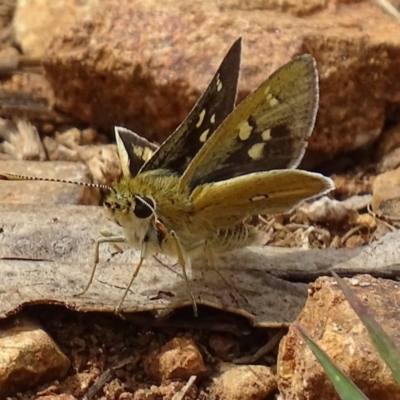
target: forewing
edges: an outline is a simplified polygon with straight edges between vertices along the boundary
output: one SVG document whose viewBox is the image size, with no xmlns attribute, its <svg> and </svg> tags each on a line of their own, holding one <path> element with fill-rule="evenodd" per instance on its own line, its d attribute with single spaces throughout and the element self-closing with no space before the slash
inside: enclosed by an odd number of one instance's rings
<svg viewBox="0 0 400 400">
<path fill-rule="evenodd" d="M 304 153 L 307 143 L 307 139 L 311 133 L 314 126 L 318 103 L 318 81 L 314 58 L 310 55 L 303 55 L 293 60 L 276 71 L 254 92 L 247 97 L 219 127 L 215 133 L 200 150 L 183 175 L 180 182 L 180 190 L 183 191 L 188 186 L 192 189 L 201 184 L 220 181 L 254 172 L 281 169 L 295 168 L 299 163 Z"/>
<path fill-rule="evenodd" d="M 158 146 L 150 142 L 132 131 L 122 127 L 115 127 L 115 133 L 118 152 L 122 170 L 124 177 L 135 177 L 144 163 L 149 160 L 157 149 Z"/>
<path fill-rule="evenodd" d="M 332 180 L 320 174 L 292 169 L 290 170 L 277 170 L 255 173 L 220 182 L 213 183 L 195 188 L 191 196 L 193 207 L 193 212 L 199 220 L 211 221 L 216 226 L 220 227 L 231 226 L 249 216 L 261 214 L 273 215 L 287 213 L 302 201 L 326 193 L 334 188 Z"/>
<path fill-rule="evenodd" d="M 233 110 L 236 99 L 237 86 L 240 67 L 241 49 L 241 37 L 232 46 L 225 57 L 210 84 L 197 103 L 187 117 L 171 136 L 167 138 L 155 153 L 153 157 L 143 165 L 141 172 L 160 168 L 169 170 L 179 175 L 183 173 L 187 167 L 199 150 L 207 141 L 222 122 Z"/>
</svg>

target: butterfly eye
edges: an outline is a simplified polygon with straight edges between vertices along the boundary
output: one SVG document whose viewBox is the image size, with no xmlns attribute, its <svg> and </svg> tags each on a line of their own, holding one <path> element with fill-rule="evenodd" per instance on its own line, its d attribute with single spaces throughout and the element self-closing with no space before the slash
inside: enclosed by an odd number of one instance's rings
<svg viewBox="0 0 400 400">
<path fill-rule="evenodd" d="M 136 197 L 135 207 L 133 211 L 136 217 L 143 219 L 150 217 L 154 212 L 154 204 L 153 200 L 147 197 Z"/>
</svg>

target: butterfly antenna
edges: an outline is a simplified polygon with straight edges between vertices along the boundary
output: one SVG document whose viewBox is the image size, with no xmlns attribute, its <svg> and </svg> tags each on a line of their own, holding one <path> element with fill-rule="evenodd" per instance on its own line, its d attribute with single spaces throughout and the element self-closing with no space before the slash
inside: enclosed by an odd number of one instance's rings
<svg viewBox="0 0 400 400">
<path fill-rule="evenodd" d="M 81 182 L 49 178 L 45 178 L 28 176 L 19 175 L 4 173 L 0 173 L 0 180 L 21 181 L 44 181 L 49 182 L 64 183 L 78 185 L 88 187 L 95 188 L 107 191 L 111 191 L 111 187 L 106 185 L 93 183 Z"/>
</svg>

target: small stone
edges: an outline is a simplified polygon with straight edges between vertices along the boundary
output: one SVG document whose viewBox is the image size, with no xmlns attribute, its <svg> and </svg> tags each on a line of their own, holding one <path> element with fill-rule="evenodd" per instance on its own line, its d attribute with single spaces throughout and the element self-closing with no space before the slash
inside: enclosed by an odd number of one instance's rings
<svg viewBox="0 0 400 400">
<path fill-rule="evenodd" d="M 399 202 L 400 194 L 400 168 L 394 169 L 396 170 L 386 172 L 381 174 L 376 177 L 373 183 L 373 195 L 371 203 L 372 210 L 378 214 L 383 215 L 389 218 L 393 216 L 396 217 L 400 217 L 400 212 L 393 207 L 389 208 L 382 207 L 386 202 L 386 205 L 388 201 L 397 199 L 397 202 Z"/>
<path fill-rule="evenodd" d="M 198 348 L 193 340 L 184 338 L 174 338 L 160 349 L 154 352 L 145 360 L 144 365 L 146 373 L 162 381 L 169 379 L 181 379 L 185 380 L 194 375 L 203 375 L 206 371 L 203 358 Z"/>
<path fill-rule="evenodd" d="M 209 339 L 209 345 L 215 356 L 222 360 L 227 360 L 225 361 L 231 360 L 239 355 L 239 345 L 237 340 L 233 338 L 226 335 L 216 334 L 212 334 Z"/>
<path fill-rule="evenodd" d="M 0 362 L 0 395 L 5 396 L 27 388 L 57 379 L 63 379 L 68 371 L 70 364 L 68 359 L 51 339 L 36 322 L 22 317 L 18 317 L 4 321 L 2 321 L 0 332 L 0 348 L 2 348 Z"/>
<path fill-rule="evenodd" d="M 276 377 L 269 367 L 258 365 L 242 365 L 240 366 L 228 364 L 222 364 L 218 373 L 213 379 L 213 384 L 210 390 L 216 399 L 223 400 L 263 400 L 276 390 Z"/>
</svg>

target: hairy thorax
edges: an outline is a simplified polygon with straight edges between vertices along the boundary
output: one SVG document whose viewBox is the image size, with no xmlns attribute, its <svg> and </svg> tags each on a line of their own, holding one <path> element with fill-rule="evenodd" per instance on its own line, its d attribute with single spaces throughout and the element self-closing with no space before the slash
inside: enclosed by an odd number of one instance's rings
<svg viewBox="0 0 400 400">
<path fill-rule="evenodd" d="M 141 250 L 143 243 L 147 243 L 147 254 L 161 253 L 174 255 L 176 250 L 169 235 L 165 235 L 157 229 L 156 221 L 160 221 L 168 232 L 174 232 L 185 255 L 193 256 L 208 250 L 215 253 L 223 252 L 246 246 L 254 242 L 257 236 L 255 228 L 242 223 L 236 224 L 231 227 L 220 228 L 215 226 L 212 219 L 208 220 L 200 219 L 193 209 L 189 190 L 178 192 L 179 177 L 164 170 L 154 170 L 137 175 L 133 178 L 124 178 L 113 186 L 113 190 L 105 201 L 106 208 L 116 222 L 123 227 L 128 243 Z M 142 219 L 135 217 L 134 210 L 137 201 L 136 196 L 146 199 L 151 199 L 154 204 L 155 218 Z"/>
</svg>

